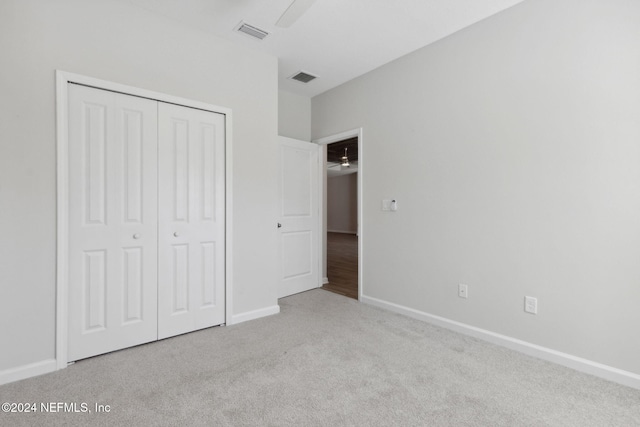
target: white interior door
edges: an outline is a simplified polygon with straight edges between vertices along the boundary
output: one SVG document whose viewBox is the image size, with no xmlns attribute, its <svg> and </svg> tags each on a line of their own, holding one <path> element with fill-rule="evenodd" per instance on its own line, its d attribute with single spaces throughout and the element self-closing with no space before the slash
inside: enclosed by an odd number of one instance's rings
<svg viewBox="0 0 640 427">
<path fill-rule="evenodd" d="M 225 197 L 224 176 L 225 140 L 224 115 L 160 102 L 159 107 L 159 230 L 159 254 L 158 339 L 225 323 Z"/>
<path fill-rule="evenodd" d="M 278 298 L 308 290 L 319 286 L 318 226 L 319 220 L 318 194 L 319 188 L 318 163 L 319 148 L 317 144 L 279 136 L 280 144 L 280 167 L 279 188 L 280 192 L 279 209 L 279 236 L 280 282 L 278 292 Z"/>
<path fill-rule="evenodd" d="M 149 100 L 76 85 L 69 85 L 69 257 L 68 360 L 72 361 L 139 344 L 157 339 L 157 102 Z"/>
</svg>

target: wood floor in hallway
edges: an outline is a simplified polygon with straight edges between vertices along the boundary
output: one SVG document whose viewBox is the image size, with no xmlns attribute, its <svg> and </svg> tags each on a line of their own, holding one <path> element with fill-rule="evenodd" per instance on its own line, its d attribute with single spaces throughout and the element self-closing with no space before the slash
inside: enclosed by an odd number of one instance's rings
<svg viewBox="0 0 640 427">
<path fill-rule="evenodd" d="M 358 299 L 358 238 L 355 234 L 335 233 L 329 232 L 327 235 L 327 271 L 329 283 L 323 285 L 323 289 L 352 298 Z"/>
</svg>

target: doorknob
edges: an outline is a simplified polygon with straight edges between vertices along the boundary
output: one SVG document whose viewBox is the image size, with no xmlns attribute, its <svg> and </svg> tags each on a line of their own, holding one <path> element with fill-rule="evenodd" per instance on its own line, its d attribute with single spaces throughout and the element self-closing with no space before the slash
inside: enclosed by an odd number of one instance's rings
<svg viewBox="0 0 640 427">
<path fill-rule="evenodd" d="M 142 236 L 138 233 L 135 233 L 133 236 L 134 239 L 138 239 Z"/>
<path fill-rule="evenodd" d="M 172 234 L 176 237 L 179 237 L 180 235 L 180 233 L 179 232 L 175 232 Z"/>
<path fill-rule="evenodd" d="M 282 227 L 282 224 L 281 223 L 277 223 L 277 227 L 280 228 Z"/>
</svg>

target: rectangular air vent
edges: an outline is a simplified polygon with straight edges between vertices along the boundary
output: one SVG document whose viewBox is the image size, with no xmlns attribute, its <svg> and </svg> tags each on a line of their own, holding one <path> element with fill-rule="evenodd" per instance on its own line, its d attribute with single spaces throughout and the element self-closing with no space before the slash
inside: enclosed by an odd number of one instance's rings
<svg viewBox="0 0 640 427">
<path fill-rule="evenodd" d="M 306 72 L 300 71 L 293 75 L 288 78 L 302 83 L 308 83 L 318 77 L 313 75 L 312 75 Z"/>
<path fill-rule="evenodd" d="M 261 40 L 265 38 L 268 34 L 267 32 L 258 28 L 242 22 L 236 27 L 236 31 L 241 32 L 254 38 Z"/>
</svg>

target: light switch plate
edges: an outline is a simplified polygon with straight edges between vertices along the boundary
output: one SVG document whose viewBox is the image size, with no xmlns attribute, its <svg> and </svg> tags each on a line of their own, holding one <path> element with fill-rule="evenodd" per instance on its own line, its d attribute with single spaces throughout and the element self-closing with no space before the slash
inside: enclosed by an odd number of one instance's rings
<svg viewBox="0 0 640 427">
<path fill-rule="evenodd" d="M 537 298 L 528 296 L 527 296 L 525 298 L 525 312 L 527 312 L 533 314 L 537 314 Z"/>
<path fill-rule="evenodd" d="M 458 296 L 462 298 L 468 298 L 468 286 L 465 284 L 459 284 L 458 291 Z"/>
</svg>

